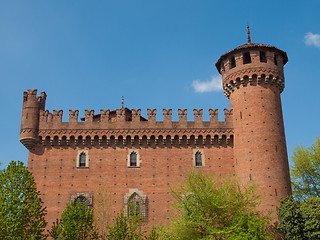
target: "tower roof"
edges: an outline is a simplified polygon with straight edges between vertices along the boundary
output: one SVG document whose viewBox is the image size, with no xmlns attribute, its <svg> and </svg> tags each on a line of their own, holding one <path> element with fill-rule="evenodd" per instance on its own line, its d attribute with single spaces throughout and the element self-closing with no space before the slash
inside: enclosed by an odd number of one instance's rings
<svg viewBox="0 0 320 240">
<path fill-rule="evenodd" d="M 284 65 L 287 63 L 288 59 L 286 52 L 279 49 L 273 46 L 269 45 L 256 43 L 252 43 L 250 42 L 237 47 L 230 51 L 229 51 L 221 56 L 215 65 L 220 74 L 221 74 L 220 69 L 221 69 L 220 66 L 221 62 L 225 59 L 230 55 L 245 49 L 251 49 L 260 48 L 258 49 L 264 48 L 278 52 L 283 58 L 283 63 Z"/>
</svg>

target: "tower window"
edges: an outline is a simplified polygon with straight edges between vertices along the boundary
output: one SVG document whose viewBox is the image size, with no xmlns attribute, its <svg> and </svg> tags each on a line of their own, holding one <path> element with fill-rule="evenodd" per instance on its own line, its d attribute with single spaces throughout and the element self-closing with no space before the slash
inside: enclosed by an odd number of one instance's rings
<svg viewBox="0 0 320 240">
<path fill-rule="evenodd" d="M 266 53 L 264 51 L 260 51 L 260 62 L 267 62 Z"/>
<path fill-rule="evenodd" d="M 133 151 L 130 155 L 130 165 L 131 167 L 136 166 L 137 166 L 137 154 L 134 152 Z"/>
<path fill-rule="evenodd" d="M 277 56 L 278 55 L 274 54 L 274 64 L 277 65 Z"/>
<path fill-rule="evenodd" d="M 137 168 L 140 167 L 140 158 L 139 151 L 138 149 L 130 150 L 130 148 L 127 156 L 127 167 Z"/>
<path fill-rule="evenodd" d="M 193 161 L 194 168 L 195 167 L 203 167 L 205 166 L 204 161 L 204 155 L 203 150 L 194 150 Z"/>
<path fill-rule="evenodd" d="M 246 64 L 251 63 L 251 59 L 250 52 L 245 52 L 243 55 L 243 64 Z"/>
<path fill-rule="evenodd" d="M 80 156 L 79 163 L 79 167 L 85 167 L 86 165 L 86 154 L 85 153 L 81 153 Z"/>
<path fill-rule="evenodd" d="M 236 63 L 234 55 L 230 60 L 230 69 L 234 68 L 235 66 L 236 68 Z"/>
<path fill-rule="evenodd" d="M 196 164 L 194 165 L 198 166 L 202 166 L 202 160 L 201 153 L 199 152 L 197 152 L 195 156 L 195 162 Z"/>
<path fill-rule="evenodd" d="M 77 166 L 79 168 L 88 168 L 89 166 L 89 159 L 88 152 L 86 151 L 82 151 L 78 153 Z"/>
</svg>

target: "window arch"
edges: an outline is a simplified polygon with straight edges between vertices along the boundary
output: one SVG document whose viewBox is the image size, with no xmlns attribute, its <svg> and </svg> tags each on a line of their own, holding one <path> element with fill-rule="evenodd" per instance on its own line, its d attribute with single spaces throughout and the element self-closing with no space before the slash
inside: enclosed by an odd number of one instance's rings
<svg viewBox="0 0 320 240">
<path fill-rule="evenodd" d="M 75 206 L 80 202 L 86 204 L 90 209 L 93 205 L 92 196 L 90 193 L 86 192 L 80 192 L 73 194 L 71 197 L 71 204 Z"/>
<path fill-rule="evenodd" d="M 196 167 L 204 167 L 205 165 L 205 160 L 204 151 L 201 149 L 194 149 L 193 152 L 193 166 Z"/>
<path fill-rule="evenodd" d="M 81 151 L 78 152 L 77 163 L 77 168 L 88 168 L 89 166 L 89 156 L 87 151 L 85 150 Z"/>
<path fill-rule="evenodd" d="M 141 210 L 142 200 L 140 196 L 135 192 L 129 197 L 128 206 L 128 210 L 127 215 L 130 216 L 140 216 L 141 214 Z"/>
<path fill-rule="evenodd" d="M 124 211 L 128 217 L 132 216 L 136 216 L 142 219 L 146 219 L 147 217 L 147 198 L 143 191 L 139 191 L 138 189 L 129 189 L 129 193 L 126 193 L 124 199 Z"/>
</svg>

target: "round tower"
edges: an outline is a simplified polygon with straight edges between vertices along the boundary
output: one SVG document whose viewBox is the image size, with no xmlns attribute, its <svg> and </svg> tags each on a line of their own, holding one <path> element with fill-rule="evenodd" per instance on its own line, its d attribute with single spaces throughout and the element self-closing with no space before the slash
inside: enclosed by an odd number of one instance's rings
<svg viewBox="0 0 320 240">
<path fill-rule="evenodd" d="M 43 91 L 39 97 L 37 97 L 37 90 L 32 90 L 30 89 L 26 92 L 24 92 L 23 99 L 23 103 L 21 123 L 20 132 L 20 142 L 29 150 L 33 148 L 39 141 L 38 131 L 39 127 L 39 118 L 40 110 L 44 110 L 45 106 L 46 95 Z"/>
<path fill-rule="evenodd" d="M 291 187 L 288 162 L 281 103 L 281 99 L 280 95 L 284 88 L 284 81 L 283 66 L 288 62 L 287 53 L 273 46 L 262 44 L 251 43 L 249 28 L 248 29 L 248 43 L 240 46 L 222 55 L 215 65 L 222 76 L 224 95 L 230 99 L 230 107 L 233 111 L 234 141 L 234 163 L 236 175 L 242 182 L 253 181 L 259 186 L 259 191 L 264 198 L 259 210 L 274 210 L 275 206 L 279 206 L 280 199 L 291 194 Z"/>
</svg>

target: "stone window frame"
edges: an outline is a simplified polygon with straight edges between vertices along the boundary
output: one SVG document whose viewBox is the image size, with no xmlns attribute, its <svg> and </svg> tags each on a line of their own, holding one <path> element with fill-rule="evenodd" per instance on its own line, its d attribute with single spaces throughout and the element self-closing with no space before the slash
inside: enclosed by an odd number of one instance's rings
<svg viewBox="0 0 320 240">
<path fill-rule="evenodd" d="M 87 150 L 79 150 L 77 156 L 76 167 L 80 169 L 85 169 L 89 168 L 89 155 Z M 80 156 L 83 152 L 86 156 L 86 161 L 85 166 L 80 166 Z"/>
<path fill-rule="evenodd" d="M 126 193 L 124 197 L 124 212 L 127 218 L 129 215 L 128 209 L 129 210 L 128 206 L 131 195 L 132 197 L 135 193 L 140 199 L 139 203 L 140 209 L 140 218 L 143 220 L 147 220 L 148 206 L 147 202 L 148 203 L 146 194 L 141 190 L 137 189 L 129 189 L 129 193 Z"/>
<path fill-rule="evenodd" d="M 128 149 L 127 162 L 127 167 L 130 168 L 140 168 L 141 158 L 140 159 L 139 149 Z M 136 166 L 130 166 L 130 157 L 131 153 L 134 153 L 132 152 L 136 153 Z"/>
<path fill-rule="evenodd" d="M 193 149 L 193 167 L 198 168 L 205 167 L 205 159 L 204 150 L 202 149 Z M 201 154 L 202 165 L 201 166 L 197 166 L 196 163 L 196 159 L 195 157 L 198 152 Z"/>
<path fill-rule="evenodd" d="M 76 198 L 83 197 L 87 200 L 84 201 L 86 205 L 90 208 L 94 207 L 93 206 L 93 197 L 91 193 L 87 192 L 76 192 L 78 193 L 73 193 L 70 198 L 70 204 L 74 205 L 74 202 L 78 199 Z"/>
</svg>

